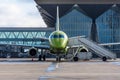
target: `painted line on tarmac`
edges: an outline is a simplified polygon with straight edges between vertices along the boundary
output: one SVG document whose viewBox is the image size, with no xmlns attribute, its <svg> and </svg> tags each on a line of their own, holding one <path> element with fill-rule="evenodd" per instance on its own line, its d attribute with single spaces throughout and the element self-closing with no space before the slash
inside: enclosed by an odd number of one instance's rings
<svg viewBox="0 0 120 80">
<path fill-rule="evenodd" d="M 112 64 L 120 66 L 120 62 L 111 62 Z"/>
<path fill-rule="evenodd" d="M 0 62 L 0 66 L 2 64 L 44 64 L 46 63 L 40 62 Z"/>
<path fill-rule="evenodd" d="M 58 67 L 59 69 L 59 63 L 56 62 L 52 62 L 46 70 L 45 72 L 50 72 L 55 71 Z M 54 76 L 40 76 L 39 80 L 45 80 L 57 78 Z"/>
<path fill-rule="evenodd" d="M 42 76 L 38 79 L 41 80 L 45 80 L 57 78 L 53 76 Z"/>
<path fill-rule="evenodd" d="M 58 67 L 59 69 L 59 63 L 55 62 L 52 62 L 48 68 L 47 68 L 46 72 L 50 72 L 55 71 Z"/>
</svg>

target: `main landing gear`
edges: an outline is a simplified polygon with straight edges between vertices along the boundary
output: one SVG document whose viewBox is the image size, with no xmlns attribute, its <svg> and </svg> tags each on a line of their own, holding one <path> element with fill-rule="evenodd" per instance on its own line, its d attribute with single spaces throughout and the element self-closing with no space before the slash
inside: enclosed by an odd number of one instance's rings
<svg viewBox="0 0 120 80">
<path fill-rule="evenodd" d="M 42 61 L 43 58 L 43 61 L 46 61 L 46 55 L 39 55 L 39 59 L 37 60 Z"/>
</svg>

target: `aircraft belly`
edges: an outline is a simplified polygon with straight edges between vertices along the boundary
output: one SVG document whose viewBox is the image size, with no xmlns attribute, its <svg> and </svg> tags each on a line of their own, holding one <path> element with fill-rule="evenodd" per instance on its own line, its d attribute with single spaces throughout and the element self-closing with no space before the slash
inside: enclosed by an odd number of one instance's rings
<svg viewBox="0 0 120 80">
<path fill-rule="evenodd" d="M 63 54 L 67 52 L 66 50 L 66 46 L 58 47 L 58 48 L 55 46 L 51 46 L 51 53 L 55 53 L 53 54 L 59 53 Z"/>
</svg>

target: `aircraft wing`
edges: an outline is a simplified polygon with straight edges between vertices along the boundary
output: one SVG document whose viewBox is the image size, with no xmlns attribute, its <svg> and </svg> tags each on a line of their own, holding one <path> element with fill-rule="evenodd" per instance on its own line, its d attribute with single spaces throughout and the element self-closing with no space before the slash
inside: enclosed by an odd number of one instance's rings
<svg viewBox="0 0 120 80">
<path fill-rule="evenodd" d="M 17 44 L 13 43 L 15 44 L 11 44 L 3 43 L 4 44 L 1 43 L 0 45 L 1 45 L 5 46 L 3 45 L 10 46 L 14 46 L 27 47 L 33 47 L 43 49 L 49 49 L 49 44 L 46 44 L 42 45 L 44 44 L 38 45 L 32 45 L 34 46 L 30 45 L 21 44 Z M 43 42 L 48 42 L 48 38 L 35 38 L 35 39 L 40 41 Z M 24 41 L 26 40 L 22 39 L 20 39 Z"/>
<path fill-rule="evenodd" d="M 35 48 L 44 49 L 49 49 L 51 47 L 48 45 L 34 45 Z"/>
<path fill-rule="evenodd" d="M 115 45 L 120 45 L 120 42 L 115 42 L 117 43 L 103 43 L 98 45 L 100 45 L 104 46 Z"/>
<path fill-rule="evenodd" d="M 49 39 L 47 38 L 38 38 L 39 40 L 44 42 L 45 41 L 49 41 Z"/>
<path fill-rule="evenodd" d="M 14 46 L 27 47 L 33 47 L 41 49 L 49 49 L 51 47 L 48 45 L 32 45 L 34 46 L 30 45 L 18 44 L 0 44 L 2 46 Z"/>
</svg>

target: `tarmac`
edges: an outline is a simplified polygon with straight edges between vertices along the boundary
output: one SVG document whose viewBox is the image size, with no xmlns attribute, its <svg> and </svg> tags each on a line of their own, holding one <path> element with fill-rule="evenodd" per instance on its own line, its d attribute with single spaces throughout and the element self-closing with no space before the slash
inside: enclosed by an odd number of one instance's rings
<svg viewBox="0 0 120 80">
<path fill-rule="evenodd" d="M 88 61 L 70 62 L 66 62 L 64 61 L 59 63 L 55 62 L 55 59 L 44 61 L 46 62 L 40 62 L 35 59 L 35 61 L 31 61 L 31 59 L 24 59 L 18 58 L 20 59 L 0 59 L 0 80 L 120 80 L 120 59 L 114 60 L 110 60 L 106 62 L 102 62 L 102 60 L 92 60 Z"/>
</svg>

